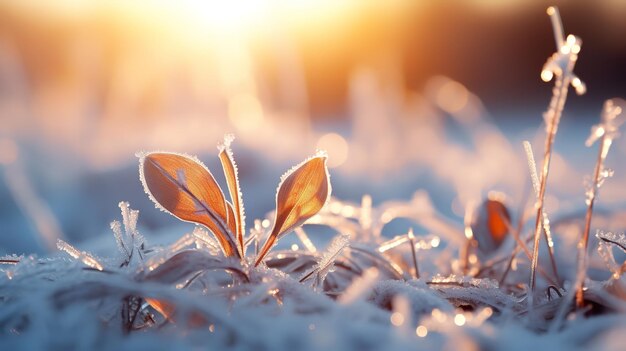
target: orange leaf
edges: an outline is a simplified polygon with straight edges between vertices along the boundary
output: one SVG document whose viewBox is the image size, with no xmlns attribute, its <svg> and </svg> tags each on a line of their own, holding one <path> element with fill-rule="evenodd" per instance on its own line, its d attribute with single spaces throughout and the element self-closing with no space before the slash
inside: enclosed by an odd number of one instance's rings
<svg viewBox="0 0 626 351">
<path fill-rule="evenodd" d="M 167 302 L 163 300 L 161 300 L 150 298 L 145 298 L 146 302 L 147 302 L 156 310 L 162 315 L 166 318 L 172 320 L 173 316 L 175 312 L 175 308 L 174 305 Z"/>
<path fill-rule="evenodd" d="M 478 246 L 482 253 L 487 254 L 491 253 L 498 249 L 509 233 L 510 225 L 510 216 L 507 208 L 503 202 L 503 198 L 496 194 L 491 194 L 481 205 L 476 213 L 471 225 L 473 231 L 474 239 L 478 242 Z"/>
<path fill-rule="evenodd" d="M 153 308 L 167 319 L 175 322 L 174 318 L 177 310 L 175 305 L 171 303 L 161 299 L 162 300 L 151 298 L 145 298 L 146 302 L 152 306 Z M 195 311 L 190 314 L 188 318 L 188 326 L 193 327 L 201 327 L 209 323 L 203 315 Z"/>
<path fill-rule="evenodd" d="M 230 146 L 234 138 L 231 134 L 224 137 L 224 144 L 218 147 L 220 148 L 219 156 L 227 183 L 233 207 L 235 217 L 236 229 L 232 232 L 236 234 L 236 237 L 241 256 L 244 256 L 244 250 L 243 237 L 245 233 L 245 223 L 244 208 L 240 188 L 238 176 L 238 171 Z"/>
<path fill-rule="evenodd" d="M 226 201 L 227 207 L 228 216 L 227 221 L 227 225 L 232 234 L 237 232 L 237 224 L 234 212 L 233 206 L 230 202 Z"/>
<path fill-rule="evenodd" d="M 182 220 L 204 225 L 211 230 L 221 244 L 225 256 L 239 256 L 234 240 L 227 225 L 228 219 L 226 202 L 223 193 L 208 169 L 197 159 L 182 155 L 170 153 L 150 153 L 140 157 L 140 177 L 145 190 L 158 207 Z"/>
<path fill-rule="evenodd" d="M 280 237 L 301 225 L 308 219 L 319 212 L 330 196 L 331 190 L 325 155 L 318 155 L 305 161 L 288 172 L 283 177 L 276 196 L 276 217 L 273 229 L 258 256 L 255 266 L 259 264 Z"/>
<path fill-rule="evenodd" d="M 495 200 L 488 200 L 485 205 L 487 210 L 488 218 L 488 227 L 491 234 L 497 246 L 499 246 L 505 238 L 509 231 L 510 220 L 510 216 L 508 210 L 502 202 Z"/>
</svg>

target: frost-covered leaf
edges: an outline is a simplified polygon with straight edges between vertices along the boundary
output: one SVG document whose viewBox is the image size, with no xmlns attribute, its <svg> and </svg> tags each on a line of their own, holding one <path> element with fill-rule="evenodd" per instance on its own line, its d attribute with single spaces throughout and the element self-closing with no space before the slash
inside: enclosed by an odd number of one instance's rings
<svg viewBox="0 0 626 351">
<path fill-rule="evenodd" d="M 157 206 L 182 220 L 204 225 L 212 231 L 220 243 L 226 256 L 239 255 L 232 235 L 227 225 L 228 219 L 226 200 L 222 191 L 209 170 L 197 159 L 182 155 L 170 153 L 149 153 L 140 157 L 140 177 L 146 191 Z"/>
<path fill-rule="evenodd" d="M 327 155 L 320 154 L 305 161 L 288 172 L 283 177 L 276 196 L 276 217 L 274 226 L 257 259 L 256 265 L 258 265 L 280 237 L 294 229 L 319 212 L 330 196 L 331 188 L 326 163 Z"/>
<path fill-rule="evenodd" d="M 245 215 L 242 197 L 238 176 L 238 169 L 234 159 L 230 145 L 235 138 L 231 135 L 225 136 L 223 145 L 219 145 L 219 158 L 226 178 L 234 212 L 234 217 L 233 222 L 236 228 L 233 232 L 236 236 L 236 240 L 243 256 L 244 252 L 243 238 L 245 231 Z M 229 223 L 231 219 L 229 215 Z"/>
</svg>

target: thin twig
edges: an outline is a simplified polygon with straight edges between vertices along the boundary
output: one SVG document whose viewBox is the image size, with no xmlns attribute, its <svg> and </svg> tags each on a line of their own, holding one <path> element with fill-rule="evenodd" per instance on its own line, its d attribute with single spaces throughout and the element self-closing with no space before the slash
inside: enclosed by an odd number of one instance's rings
<svg viewBox="0 0 626 351">
<path fill-rule="evenodd" d="M 559 14 L 556 7 L 550 7 L 547 12 L 551 17 L 558 51 L 548 60 L 542 72 L 542 78 L 547 81 L 551 79 L 553 74 L 557 74 L 553 91 L 553 95 L 545 118 L 547 125 L 547 135 L 545 143 L 544 156 L 541 171 L 539 194 L 537 198 L 533 253 L 529 288 L 534 292 L 536 281 L 536 272 L 538 261 L 539 243 L 542 227 L 544 203 L 553 145 L 560 120 L 567 97 L 569 86 L 573 82 L 578 93 L 584 93 L 584 84 L 572 74 L 577 59 L 577 55 L 580 50 L 580 40 L 573 36 L 568 36 L 567 42 L 558 39 L 559 34 L 563 32 Z M 532 304 L 532 295 L 528 302 Z M 562 62 L 565 57 L 565 64 Z"/>
<path fill-rule="evenodd" d="M 546 213 L 542 208 L 541 215 L 541 225 L 543 229 L 544 239 L 548 252 L 553 273 L 556 281 L 560 281 L 555 260 L 554 247 L 550 232 L 550 224 Z M 531 182 L 536 196 L 539 196 L 540 188 L 540 182 L 537 175 L 536 164 L 530 142 L 524 140 L 523 144 L 531 177 Z"/>
<path fill-rule="evenodd" d="M 411 228 L 408 233 L 408 236 L 411 250 L 412 258 L 413 263 L 415 271 L 415 278 L 419 280 L 420 276 L 417 260 L 415 248 L 415 243 L 413 231 Z"/>
<path fill-rule="evenodd" d="M 576 282 L 576 303 L 577 307 L 582 307 L 584 302 L 583 293 L 584 280 L 586 276 L 586 266 L 588 243 L 594 204 L 599 190 L 604 178 L 608 176 L 604 174 L 604 163 L 614 138 L 619 135 L 617 130 L 621 122 L 615 119 L 622 113 L 622 108 L 614 105 L 613 100 L 606 100 L 601 117 L 601 123 L 592 130 L 592 136 L 586 141 L 587 146 L 591 146 L 596 139 L 601 136 L 600 144 L 591 187 L 587 192 L 587 209 L 585 219 L 585 225 L 582 238 L 579 244 L 580 251 L 578 260 L 581 280 Z"/>
<path fill-rule="evenodd" d="M 585 224 L 582 238 L 579 244 L 582 246 L 581 251 L 586 254 L 579 258 L 586 261 L 586 255 L 591 222 L 595 200 L 598 188 L 598 183 L 603 165 L 603 155 L 604 149 L 602 145 L 599 149 L 597 161 L 595 167 L 592 186 L 590 196 L 588 199 L 588 205 L 585 217 Z M 577 290 L 576 297 L 576 303 L 577 307 L 582 307 L 584 303 L 583 290 L 583 284 L 580 285 Z M 606 134 L 602 136 L 601 145 L 604 143 L 606 136 Z M 585 269 L 583 265 L 582 269 Z"/>
<path fill-rule="evenodd" d="M 504 283 L 509 272 L 512 266 L 513 261 L 515 258 L 521 247 L 519 244 L 520 239 L 520 235 L 523 229 L 525 218 L 525 209 L 530 193 L 529 187 L 525 185 L 523 200 L 521 204 L 519 209 L 517 225 L 515 229 L 512 233 L 516 241 L 516 245 L 510 258 L 508 261 L 505 271 L 499 281 L 500 287 Z"/>
</svg>

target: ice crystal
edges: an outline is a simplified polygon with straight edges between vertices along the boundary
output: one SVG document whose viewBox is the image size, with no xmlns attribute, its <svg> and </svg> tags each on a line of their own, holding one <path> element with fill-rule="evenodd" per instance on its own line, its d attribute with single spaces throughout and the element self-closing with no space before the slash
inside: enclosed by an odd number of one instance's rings
<svg viewBox="0 0 626 351">
<path fill-rule="evenodd" d="M 313 277 L 313 287 L 320 287 L 324 282 L 329 272 L 330 272 L 334 269 L 335 261 L 342 251 L 344 249 L 350 244 L 349 235 L 337 235 L 331 242 L 315 266 L 303 275 L 300 281 L 306 281 Z"/>
<path fill-rule="evenodd" d="M 599 230 L 596 234 L 597 238 L 604 242 L 614 245 L 626 253 L 626 235 L 623 233 L 618 234 L 611 232 L 605 232 Z"/>
<path fill-rule="evenodd" d="M 486 289 L 498 289 L 499 285 L 497 280 L 485 278 L 486 279 L 479 279 L 466 276 L 462 276 L 454 275 L 445 276 L 438 274 L 432 278 L 430 282 L 437 284 L 445 284 L 462 286 L 467 287 L 474 287 Z"/>
<path fill-rule="evenodd" d="M 104 270 L 103 265 L 95 258 L 90 254 L 84 251 L 81 251 L 64 241 L 58 238 L 57 245 L 58 249 L 65 252 L 75 259 L 79 260 L 86 265 L 92 268 L 96 269 L 100 271 Z"/>
<path fill-rule="evenodd" d="M 124 256 L 121 266 L 127 266 L 133 264 L 133 257 L 136 254 L 140 263 L 144 258 L 144 239 L 137 229 L 137 224 L 139 211 L 130 209 L 128 202 L 120 202 L 118 205 L 121 211 L 122 217 L 122 222 L 116 221 L 111 222 L 110 226 L 113 233 L 119 250 Z M 123 225 L 123 232 L 122 229 L 122 223 Z"/>
<path fill-rule="evenodd" d="M 622 273 L 621 265 L 617 263 L 612 250 L 614 246 L 618 246 L 621 250 L 626 251 L 626 239 L 623 234 L 619 237 L 616 237 L 615 234 L 608 232 L 604 232 L 597 230 L 596 237 L 601 240 L 598 242 L 598 246 L 597 250 L 599 255 L 603 260 L 607 268 L 612 274 L 612 278 L 619 279 Z"/>
</svg>

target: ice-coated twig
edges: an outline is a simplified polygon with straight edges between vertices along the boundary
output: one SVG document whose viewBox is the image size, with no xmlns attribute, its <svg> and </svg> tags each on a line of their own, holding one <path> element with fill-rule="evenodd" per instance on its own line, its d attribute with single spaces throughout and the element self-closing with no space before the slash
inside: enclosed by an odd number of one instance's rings
<svg viewBox="0 0 626 351">
<path fill-rule="evenodd" d="M 619 248 L 626 253 L 626 235 L 623 233 L 618 235 L 611 232 L 598 231 L 596 234 L 596 237 L 603 242 L 608 243 L 614 245 Z"/>
<path fill-rule="evenodd" d="M 110 226 L 113 233 L 119 250 L 124 256 L 124 260 L 120 266 L 129 266 L 136 251 L 141 262 L 143 259 L 144 238 L 136 229 L 139 211 L 130 209 L 128 202 L 120 202 L 118 205 L 121 211 L 122 216 L 122 223 L 116 221 L 111 222 Z M 123 223 L 124 231 L 122 231 L 122 224 Z"/>
<path fill-rule="evenodd" d="M 4 264 L 15 265 L 19 263 L 24 257 L 23 255 L 18 256 L 14 254 L 12 255 L 7 255 L 0 257 L 0 264 Z"/>
<path fill-rule="evenodd" d="M 567 97 L 569 85 L 573 86 L 578 94 L 583 94 L 586 90 L 585 85 L 573 72 L 581 47 L 581 39 L 570 34 L 564 41 L 562 35 L 563 31 L 559 13 L 557 7 L 548 7 L 547 13 L 551 18 L 556 40 L 557 51 L 545 63 L 541 73 L 542 80 L 548 82 L 556 77 L 551 101 L 548 109 L 544 115 L 547 133 L 546 137 L 543 161 L 541 171 L 539 194 L 536 205 L 536 216 L 534 236 L 533 256 L 531 266 L 530 282 L 531 296 L 528 303 L 532 304 L 532 294 L 535 288 L 536 267 L 538 263 L 539 243 L 542 228 L 544 199 L 553 145 L 557 130 Z"/>
<path fill-rule="evenodd" d="M 613 140 L 619 136 L 619 127 L 623 122 L 623 118 L 619 118 L 622 114 L 622 108 L 617 106 L 613 100 L 607 100 L 604 105 L 600 124 L 593 127 L 590 136 L 586 142 L 587 147 L 592 145 L 596 140 L 600 139 L 600 145 L 591 185 L 586 194 L 586 199 L 587 209 L 585 219 L 585 224 L 582 237 L 579 243 L 581 257 L 578 257 L 578 269 L 584 271 L 581 273 L 583 281 L 577 282 L 576 303 L 578 307 L 582 307 L 584 301 L 583 292 L 584 279 L 586 275 L 586 266 L 588 242 L 591 222 L 594 204 L 600 187 L 605 179 L 613 174 L 604 168 L 604 164 Z"/>
<path fill-rule="evenodd" d="M 413 234 L 413 246 L 419 249 L 423 250 L 427 250 L 436 247 L 440 244 L 441 240 L 439 236 L 433 235 L 421 236 L 418 240 Z M 399 235 L 389 240 L 384 242 L 378 247 L 377 252 L 383 253 L 388 251 L 401 245 L 410 240 L 408 233 L 403 235 Z"/>
<path fill-rule="evenodd" d="M 89 267 L 102 271 L 104 270 L 104 268 L 101 263 L 100 263 L 90 254 L 84 251 L 80 251 L 61 239 L 58 239 L 57 244 L 58 249 L 65 252 L 75 259 L 79 260 Z"/>
<path fill-rule="evenodd" d="M 612 251 L 612 247 L 615 246 L 626 252 L 626 237 L 623 233 L 619 235 L 609 232 L 605 232 L 598 230 L 595 235 L 599 239 L 597 251 L 600 256 L 609 270 L 611 271 L 613 279 L 619 279 L 624 270 L 623 271 L 625 262 L 621 267 L 616 261 Z"/>
<path fill-rule="evenodd" d="M 552 238 L 549 218 L 545 210 L 542 208 L 541 215 L 541 223 L 543 228 L 544 236 L 550 259 L 552 269 L 556 282 L 560 281 L 556 265 L 554 249 L 554 242 Z M 536 198 L 539 198 L 540 188 L 540 183 L 538 178 L 534 156 L 531 145 L 528 141 L 524 141 L 523 144 L 531 177 L 531 180 Z"/>
<path fill-rule="evenodd" d="M 418 265 L 415 248 L 415 242 L 414 240 L 415 238 L 412 227 L 407 234 L 410 246 L 412 258 L 413 266 L 414 264 L 415 274 L 415 278 L 418 279 L 420 278 L 419 268 Z"/>
<path fill-rule="evenodd" d="M 205 247 L 211 253 L 216 256 L 220 255 L 221 249 L 217 240 L 212 237 L 207 230 L 203 228 L 198 226 L 199 227 L 195 227 L 192 233 L 196 240 L 196 247 L 198 248 Z"/>
<path fill-rule="evenodd" d="M 586 143 L 588 147 L 596 140 L 601 138 L 601 143 L 595 168 L 594 175 L 591 187 L 587 193 L 587 209 L 585 219 L 585 226 L 582 237 L 577 246 L 578 252 L 576 276 L 572 287 L 563 300 L 555 317 L 551 329 L 555 330 L 559 328 L 573 298 L 577 307 L 582 307 L 584 303 L 584 284 L 586 276 L 587 264 L 587 251 L 588 239 L 593 210 L 593 205 L 604 176 L 602 172 L 604 168 L 604 162 L 613 140 L 619 136 L 618 127 L 623 121 L 622 108 L 615 105 L 614 100 L 608 100 L 604 106 L 601 123 L 592 128 L 592 133 Z"/>
<path fill-rule="evenodd" d="M 320 286 L 326 278 L 327 274 L 331 271 L 334 266 L 335 261 L 343 249 L 349 245 L 349 235 L 341 234 L 334 238 L 316 265 L 307 272 L 300 278 L 300 282 L 303 282 L 315 276 L 315 286 Z"/>
</svg>

